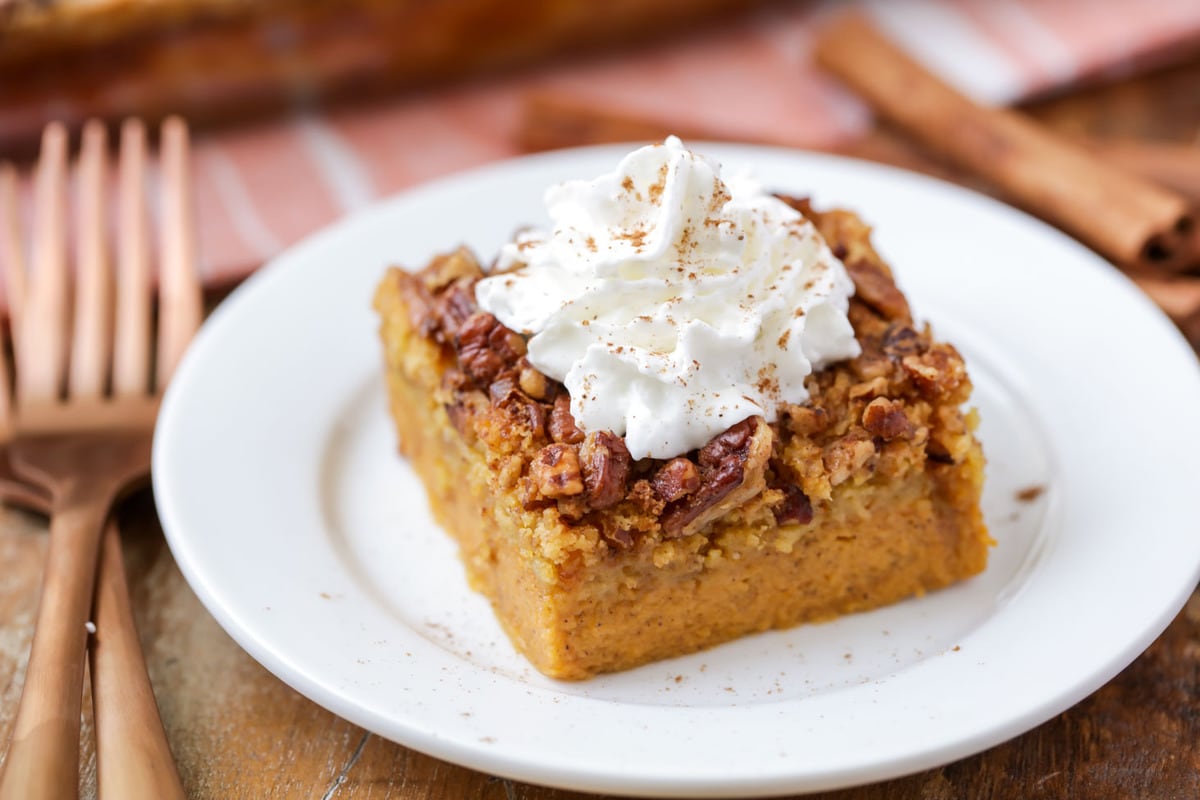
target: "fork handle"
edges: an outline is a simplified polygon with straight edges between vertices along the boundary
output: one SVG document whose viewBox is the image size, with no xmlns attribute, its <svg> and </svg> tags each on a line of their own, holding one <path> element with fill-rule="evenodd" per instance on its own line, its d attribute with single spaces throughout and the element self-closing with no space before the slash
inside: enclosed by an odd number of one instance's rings
<svg viewBox="0 0 1200 800">
<path fill-rule="evenodd" d="M 90 493 L 58 502 L 51 520 L 44 578 L 25 681 L 0 782 L 0 800 L 61 800 L 78 797 L 79 751 L 83 673 L 87 634 L 85 626 L 90 613 L 100 533 L 111 503 L 111 493 Z"/>
<path fill-rule="evenodd" d="M 158 711 L 142 653 L 132 612 L 122 556 L 119 534 L 115 522 L 109 521 L 101 542 L 93 617 L 98 631 L 91 639 L 89 648 L 96 741 L 99 797 L 127 800 L 187 800 Z"/>
</svg>

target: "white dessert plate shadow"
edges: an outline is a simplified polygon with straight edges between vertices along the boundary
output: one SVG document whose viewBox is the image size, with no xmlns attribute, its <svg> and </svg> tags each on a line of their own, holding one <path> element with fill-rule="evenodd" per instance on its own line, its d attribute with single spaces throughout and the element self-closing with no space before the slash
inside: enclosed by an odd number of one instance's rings
<svg viewBox="0 0 1200 800">
<path fill-rule="evenodd" d="M 608 172 L 627 147 L 566 151 L 506 162 L 410 191 L 345 220 L 295 247 L 256 274 L 218 309 L 197 338 L 165 398 L 155 442 L 153 484 L 169 544 L 190 586 L 235 640 L 272 672 L 320 705 L 384 737 L 452 762 L 517 779 L 583 790 L 667 796 L 761 795 L 833 788 L 885 779 L 965 757 L 1023 732 L 1079 701 L 1132 661 L 1175 616 L 1200 575 L 1200 475 L 1191 452 L 1200 438 L 1200 370 L 1194 355 L 1163 315 L 1104 261 L 1052 229 L 1004 205 L 940 182 L 866 163 L 757 147 L 698 145 L 730 170 L 749 167 L 772 188 L 855 210 L 875 226 L 877 247 L 892 264 L 917 313 L 965 353 L 974 379 L 989 467 L 984 509 L 997 544 L 986 573 L 959 586 L 871 613 L 746 639 L 706 652 L 583 683 L 558 683 L 533 672 L 512 650 L 483 599 L 468 591 L 451 542 L 431 523 L 421 486 L 397 455 L 385 404 L 371 295 L 387 264 L 423 265 L 431 255 L 466 242 L 487 260 L 521 224 L 545 224 L 540 195 L 554 181 Z"/>
</svg>

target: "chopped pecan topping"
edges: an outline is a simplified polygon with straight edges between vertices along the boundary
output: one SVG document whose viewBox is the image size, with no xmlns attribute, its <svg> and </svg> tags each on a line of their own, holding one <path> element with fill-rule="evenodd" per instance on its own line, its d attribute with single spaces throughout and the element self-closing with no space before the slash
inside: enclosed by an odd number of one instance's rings
<svg viewBox="0 0 1200 800">
<path fill-rule="evenodd" d="M 440 257 L 422 273 L 400 277 L 400 287 L 413 327 L 441 346 L 440 363 L 448 367 L 437 395 L 460 434 L 521 482 L 525 508 L 553 509 L 566 526 L 593 525 L 610 550 L 626 550 L 642 542 L 704 534 L 728 513 L 761 494 L 763 502 L 747 506 L 756 522 L 763 513 L 781 525 L 808 524 L 836 484 L 861 481 L 876 472 L 886 476 L 926 459 L 931 471 L 968 457 L 959 408 L 968 382 L 960 356 L 952 347 L 931 343 L 929 331 L 915 324 L 889 270 L 872 252 L 865 227 L 853 214 L 813 212 L 804 199 L 785 198 L 813 220 L 847 268 L 857 287 L 848 315 L 862 349 L 861 355 L 811 377 L 811 405 L 784 405 L 777 426 L 756 417 L 733 426 L 696 451 L 670 460 L 647 459 L 634 464 L 622 439 L 611 433 L 583 434 L 571 412 L 571 399 L 561 384 L 529 364 L 524 338 L 477 308 L 473 289 L 483 270 L 465 250 Z"/>
<path fill-rule="evenodd" d="M 467 317 L 457 332 L 456 345 L 460 366 L 465 374 L 481 388 L 487 388 L 506 366 L 504 357 L 491 346 L 492 333 L 496 327 L 503 328 L 496 318 L 487 312 L 478 311 Z"/>
<path fill-rule="evenodd" d="M 695 463 L 684 457 L 678 457 L 670 460 L 659 469 L 652 478 L 652 486 L 656 495 L 668 503 L 677 501 L 683 497 L 696 491 L 701 483 L 700 473 Z"/>
<path fill-rule="evenodd" d="M 488 386 L 488 390 L 489 398 L 494 405 L 500 405 L 514 396 L 520 394 L 516 377 L 511 374 L 502 374 Z"/>
<path fill-rule="evenodd" d="M 488 386 L 489 398 L 493 406 L 505 409 L 519 420 L 526 424 L 532 433 L 540 437 L 545 431 L 546 413 L 544 407 L 524 394 L 518 387 L 518 379 L 511 371 L 502 374 Z"/>
<path fill-rule="evenodd" d="M 737 424 L 713 439 L 700 450 L 698 457 L 700 466 L 701 484 L 695 491 L 670 505 L 660 519 L 664 537 L 677 538 L 688 535 L 722 512 L 722 503 L 737 504 L 759 492 L 765 487 L 764 471 L 771 452 L 773 434 L 770 427 L 754 416 Z"/>
<path fill-rule="evenodd" d="M 910 311 L 906 299 L 896 286 L 893 278 L 882 265 L 872 260 L 857 258 L 845 262 L 847 270 L 855 284 L 856 290 L 855 296 L 883 317 L 890 320 L 906 320 L 910 318 Z"/>
<path fill-rule="evenodd" d="M 856 471 L 865 466 L 876 453 L 874 444 L 864 431 L 852 432 L 824 447 L 823 458 L 831 485 L 836 486 L 851 477 Z"/>
<path fill-rule="evenodd" d="M 851 400 L 869 396 L 881 396 L 886 394 L 890 387 L 889 381 L 884 377 L 880 376 L 851 386 L 848 392 L 848 396 Z"/>
<path fill-rule="evenodd" d="M 578 444 L 584 440 L 584 434 L 577 426 L 570 410 L 570 396 L 564 392 L 559 394 L 555 398 L 548 425 L 548 433 L 554 441 Z"/>
<path fill-rule="evenodd" d="M 436 294 L 455 281 L 465 278 L 473 281 L 483 276 L 482 269 L 469 249 L 461 247 L 456 251 L 435 257 L 431 263 L 420 272 L 420 279 L 428 291 Z"/>
<path fill-rule="evenodd" d="M 394 272 L 400 294 L 408 311 L 409 323 L 424 337 L 432 336 L 437 326 L 436 316 L 434 312 L 434 299 L 425 287 L 418 276 L 403 270 L 399 269 Z"/>
<path fill-rule="evenodd" d="M 893 368 L 893 362 L 884 355 L 876 351 L 874 352 L 865 352 L 860 356 L 852 360 L 849 365 L 858 378 L 863 381 L 871 381 L 886 378 L 891 375 Z"/>
<path fill-rule="evenodd" d="M 488 343 L 491 349 L 497 353 L 505 362 L 509 366 L 515 367 L 516 363 L 526 352 L 526 345 L 523 338 L 503 325 L 497 322 L 488 335 Z"/>
<path fill-rule="evenodd" d="M 785 484 L 774 487 L 785 493 L 783 501 L 772 509 L 777 524 L 807 524 L 812 521 L 814 514 L 810 498 L 798 487 L 791 484 Z"/>
<path fill-rule="evenodd" d="M 899 359 L 905 356 L 919 354 L 927 348 L 927 344 L 921 336 L 908 324 L 894 323 L 887 328 L 882 340 L 881 347 L 884 354 L 894 359 Z"/>
<path fill-rule="evenodd" d="M 534 401 L 519 392 L 515 392 L 499 405 L 508 410 L 527 425 L 530 431 L 535 437 L 544 435 L 545 429 L 545 410 L 541 404 Z"/>
<path fill-rule="evenodd" d="M 903 402 L 882 397 L 877 397 L 866 406 L 862 415 L 862 425 L 868 432 L 885 440 L 890 440 L 900 437 L 909 437 L 913 432 L 913 427 L 905 413 Z"/>
<path fill-rule="evenodd" d="M 546 376 L 523 360 L 519 364 L 519 385 L 522 391 L 530 397 L 537 400 L 546 400 L 549 390 L 549 382 Z"/>
<path fill-rule="evenodd" d="M 736 457 L 740 452 L 744 460 L 748 442 L 757 424 L 757 418 L 749 418 L 734 425 L 716 436 L 701 448 L 698 454 L 698 460 L 701 465 L 708 466 L 716 466 L 724 462 L 732 456 Z"/>
<path fill-rule="evenodd" d="M 703 512 L 719 503 L 743 482 L 744 474 L 744 460 L 738 459 L 736 454 L 730 454 L 724 462 L 716 465 L 705 474 L 701 485 L 698 490 L 666 510 L 661 520 L 665 538 L 677 538 L 683 536 L 686 526 L 695 521 Z"/>
<path fill-rule="evenodd" d="M 940 344 L 919 355 L 909 355 L 901 358 L 901 365 L 917 387 L 924 394 L 934 396 L 949 393 L 958 387 L 966 377 L 965 369 L 961 357 L 951 346 Z"/>
<path fill-rule="evenodd" d="M 623 439 L 607 431 L 601 431 L 588 434 L 579 448 L 579 457 L 582 467 L 588 502 L 593 509 L 604 509 L 622 501 L 626 492 L 626 484 L 632 459 Z"/>
<path fill-rule="evenodd" d="M 545 498 L 556 498 L 581 494 L 584 490 L 584 484 L 577 452 L 568 444 L 554 443 L 545 446 L 535 456 L 530 467 L 530 473 L 536 487 Z"/>
<path fill-rule="evenodd" d="M 448 342 L 453 341 L 461 327 L 476 310 L 474 295 L 474 279 L 459 279 L 437 296 L 434 304 L 432 327 L 441 335 L 435 336 L 439 341 Z"/>
</svg>

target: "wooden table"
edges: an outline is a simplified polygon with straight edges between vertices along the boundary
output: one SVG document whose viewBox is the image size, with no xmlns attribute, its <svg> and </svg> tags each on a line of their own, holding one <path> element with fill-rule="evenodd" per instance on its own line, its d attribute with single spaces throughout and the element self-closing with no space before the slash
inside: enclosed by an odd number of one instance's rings
<svg viewBox="0 0 1200 800">
<path fill-rule="evenodd" d="M 447 764 L 374 736 L 320 708 L 275 679 L 230 640 L 189 590 L 165 545 L 147 497 L 129 507 L 123 523 L 125 550 L 143 642 L 166 728 L 189 794 L 198 798 L 494 798 L 498 800 L 564 800 L 586 796 L 521 784 Z M 1093 696 L 1023 736 L 985 752 L 944 767 L 886 783 L 818 796 L 832 800 L 983 797 L 1200 798 L 1200 594 L 1195 595 L 1166 631 L 1141 657 Z M 1032 105 L 1034 114 L 1063 130 L 1200 143 L 1200 60 L 1185 66 Z M 46 542 L 46 522 L 23 512 L 0 507 L 0 740 L 6 741 L 22 683 Z M 95 795 L 95 759 L 86 719 L 82 796 Z"/>
</svg>

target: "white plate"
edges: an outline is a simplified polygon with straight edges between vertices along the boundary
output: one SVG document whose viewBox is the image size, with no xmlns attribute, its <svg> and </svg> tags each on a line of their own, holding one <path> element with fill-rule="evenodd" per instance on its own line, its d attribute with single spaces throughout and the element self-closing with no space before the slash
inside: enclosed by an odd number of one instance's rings
<svg viewBox="0 0 1200 800">
<path fill-rule="evenodd" d="M 415 265 L 464 241 L 488 258 L 520 224 L 545 222 L 539 197 L 549 183 L 611 170 L 625 148 L 570 151 L 502 163 L 408 192 L 328 229 L 276 259 L 227 300 L 203 329 L 166 397 L 154 447 L 154 485 L 168 540 L 180 567 L 207 608 L 243 647 L 283 680 L 328 709 L 380 735 L 441 758 L 506 777 L 584 790 L 662 795 L 751 795 L 824 789 L 890 778 L 964 757 L 1022 733 L 1087 696 L 1137 656 L 1180 609 L 1200 574 L 1200 475 L 1193 452 L 1200 439 L 1200 377 L 1194 355 L 1165 318 L 1111 266 L 1050 228 L 1001 204 L 939 182 L 875 165 L 764 148 L 702 145 L 729 168 L 750 167 L 773 187 L 857 210 L 876 227 L 876 241 L 920 315 L 965 353 L 973 376 L 989 467 L 984 509 L 997 545 L 984 575 L 946 591 L 834 622 L 752 637 L 707 652 L 576 685 L 546 680 L 514 653 L 483 599 L 467 590 L 454 548 L 429 519 L 422 489 L 398 456 L 385 409 L 371 292 L 389 262 Z M 1016 499 L 1028 487 L 1045 488 L 1034 501 Z"/>
</svg>

